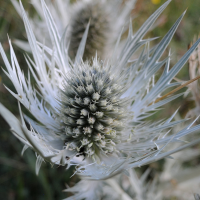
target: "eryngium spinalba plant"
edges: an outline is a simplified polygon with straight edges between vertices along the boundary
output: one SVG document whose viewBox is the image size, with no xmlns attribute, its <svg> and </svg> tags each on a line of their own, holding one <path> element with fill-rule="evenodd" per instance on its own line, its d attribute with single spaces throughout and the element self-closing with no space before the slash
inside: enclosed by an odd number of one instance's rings
<svg viewBox="0 0 200 200">
<path fill-rule="evenodd" d="M 103 59 L 109 57 L 115 43 L 123 27 L 128 27 L 128 24 L 131 10 L 132 10 L 135 4 L 136 0 L 128 0 L 124 3 L 120 0 L 83 0 L 70 3 L 70 0 L 61 0 L 57 1 L 47 0 L 45 2 L 54 20 L 57 29 L 60 35 L 63 35 L 70 43 L 68 52 L 71 60 L 74 60 L 80 43 L 88 23 L 90 20 L 90 27 L 88 31 L 88 35 L 84 53 L 83 56 L 83 60 L 89 59 L 97 54 L 98 54 L 98 58 Z M 51 41 L 50 37 L 48 33 L 48 29 L 43 12 L 41 5 L 40 0 L 29 0 L 39 15 L 29 19 L 34 33 L 36 38 L 39 42 L 43 42 L 45 37 L 46 46 L 51 46 Z M 30 46 L 26 42 L 18 40 L 14 40 L 16 44 L 27 51 L 31 51 Z M 23 18 L 18 0 L 11 0 L 16 9 L 21 17 Z"/>
<path fill-rule="evenodd" d="M 99 61 L 98 54 L 90 61 L 82 61 L 89 28 L 89 22 L 86 28 L 73 63 L 68 56 L 68 47 L 65 43 L 65 33 L 59 34 L 54 21 L 44 1 L 41 0 L 44 15 L 52 44 L 52 48 L 37 42 L 30 23 L 21 3 L 21 11 L 33 57 L 26 56 L 27 65 L 30 71 L 27 78 L 21 70 L 10 41 L 10 50 L 11 64 L 8 59 L 1 45 L 0 51 L 6 66 L 5 72 L 15 87 L 17 94 L 7 88 L 14 97 L 19 101 L 20 121 L 0 103 L 0 113 L 10 126 L 13 134 L 25 145 L 24 150 L 29 147 L 37 153 L 36 171 L 38 172 L 42 162 L 46 161 L 56 165 L 70 166 L 76 164 L 76 173 L 91 179 L 105 179 L 122 172 L 127 173 L 128 169 L 144 165 L 162 158 L 187 147 L 198 143 L 200 139 L 186 143 L 182 141 L 186 135 L 195 133 L 200 130 L 200 125 L 192 127 L 193 123 L 174 134 L 170 134 L 171 128 L 185 120 L 173 121 L 175 113 L 166 120 L 155 122 L 144 122 L 144 120 L 160 107 L 183 94 L 174 95 L 157 102 L 158 97 L 162 96 L 166 89 L 169 89 L 181 83 L 171 81 L 187 61 L 190 55 L 196 48 L 200 40 L 196 42 L 186 54 L 170 69 L 171 54 L 163 60 L 160 59 L 168 45 L 184 15 L 179 18 L 157 46 L 150 48 L 150 42 L 155 39 L 142 39 L 171 0 L 166 1 L 158 10 L 154 12 L 134 35 L 131 24 L 126 42 L 119 52 L 117 51 L 121 35 L 119 35 L 116 45 L 109 60 Z M 22 114 L 21 104 L 36 118 L 34 120 Z M 165 66 L 163 73 L 156 82 L 154 76 L 162 66 Z M 138 49 L 142 49 L 138 59 L 131 59 Z M 37 84 L 36 88 L 31 85 L 30 72 L 34 78 Z M 173 142 L 181 145 L 171 150 L 170 146 Z M 26 125 L 25 121 L 30 124 L 30 128 Z"/>
</svg>

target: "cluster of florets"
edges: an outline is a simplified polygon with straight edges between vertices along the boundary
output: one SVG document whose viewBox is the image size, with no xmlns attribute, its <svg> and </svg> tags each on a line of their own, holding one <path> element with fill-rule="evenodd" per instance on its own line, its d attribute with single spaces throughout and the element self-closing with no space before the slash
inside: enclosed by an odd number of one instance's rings
<svg viewBox="0 0 200 200">
<path fill-rule="evenodd" d="M 128 107 L 127 99 L 120 98 L 121 94 L 123 90 L 123 86 L 120 86 L 116 79 L 113 78 L 109 71 L 104 68 L 100 65 L 91 67 L 87 66 L 89 64 L 82 64 L 83 66 L 79 69 L 70 72 L 70 73 L 66 78 L 66 82 L 63 90 L 61 99 L 62 107 L 60 110 L 61 114 L 62 126 L 63 132 L 67 133 L 65 141 L 69 148 L 77 151 L 77 154 L 85 154 L 90 157 L 95 158 L 99 157 L 99 153 L 102 152 L 105 154 L 116 152 L 116 146 L 120 141 L 121 132 L 124 128 L 124 124 L 126 123 L 126 115 Z"/>
<path fill-rule="evenodd" d="M 89 21 L 90 25 L 87 40 L 83 57 L 83 61 L 84 60 L 90 59 L 95 56 L 95 55 L 98 50 L 98 57 L 100 57 L 101 58 L 108 41 L 107 40 L 108 35 L 110 31 L 110 27 L 109 14 L 106 9 L 106 7 L 104 3 L 95 1 L 93 2 L 90 1 L 89 3 L 83 3 L 85 4 L 80 3 L 81 5 L 82 6 L 77 5 L 76 11 L 74 13 L 76 14 L 72 17 L 72 21 L 70 25 L 70 29 L 69 40 L 70 40 L 69 53 L 71 59 L 74 59 L 76 55 L 79 46 L 84 33 L 88 23 Z"/>
</svg>

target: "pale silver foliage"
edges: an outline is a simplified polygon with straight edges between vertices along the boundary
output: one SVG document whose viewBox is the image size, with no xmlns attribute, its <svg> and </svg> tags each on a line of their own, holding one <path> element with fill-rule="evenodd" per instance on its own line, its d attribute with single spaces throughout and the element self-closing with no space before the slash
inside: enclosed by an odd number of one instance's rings
<svg viewBox="0 0 200 200">
<path fill-rule="evenodd" d="M 111 200 L 153 200 L 151 199 L 158 200 L 162 200 L 162 192 L 158 192 L 158 185 L 156 180 L 147 182 L 147 178 L 150 172 L 149 168 L 140 178 L 139 178 L 135 170 L 131 169 L 130 171 L 129 169 L 129 176 L 127 176 L 123 173 L 110 179 L 102 181 L 93 181 L 83 180 L 73 187 L 63 191 L 67 192 L 71 192 L 74 193 L 74 196 L 67 198 L 66 199 L 66 200 L 75 199 L 83 199 L 85 198 L 86 200 L 91 199 Z"/>
<path fill-rule="evenodd" d="M 200 179 L 200 167 L 197 162 L 194 167 L 192 163 L 199 158 L 200 154 L 200 150 L 198 146 L 195 146 L 173 154 L 173 159 L 165 159 L 165 163 L 161 173 L 157 173 L 159 177 L 157 189 L 162 193 L 162 198 L 169 198 L 173 197 L 179 200 L 194 200 L 192 194 L 199 191 Z M 190 63 L 189 67 L 190 73 L 193 72 L 193 78 L 195 78 L 194 74 L 196 66 L 194 64 L 192 69 L 191 61 L 196 64 L 196 56 L 194 57 L 197 51 L 194 51 L 191 56 L 189 63 Z M 194 94 L 199 95 L 193 91 L 197 91 L 198 84 L 196 82 L 188 87 L 191 89 L 193 96 Z M 195 112 L 194 111 L 198 109 L 198 101 L 195 108 L 189 111 L 186 115 L 195 116 Z M 175 133 L 183 128 L 180 124 L 172 131 Z M 193 140 L 198 139 L 199 134 L 193 136 Z M 185 137 L 185 141 L 190 140 L 190 135 Z M 180 117 L 177 113 L 176 120 L 180 120 Z M 178 144 L 174 144 L 176 148 Z M 187 126 L 190 123 L 186 122 Z M 189 162 L 191 165 L 187 166 Z M 194 100 L 196 99 L 194 95 Z"/>
<path fill-rule="evenodd" d="M 153 179 L 149 179 L 148 177 L 151 171 L 149 168 L 142 175 L 138 175 L 134 169 L 130 169 L 128 174 L 121 173 L 120 175 L 111 178 L 106 180 L 93 181 L 83 180 L 73 187 L 68 189 L 64 192 L 71 192 L 75 195 L 66 199 L 66 200 L 75 198 L 76 199 L 84 199 L 83 196 L 87 199 L 99 199 L 100 196 L 102 200 L 110 200 L 108 199 L 117 200 L 159 200 L 175 198 L 178 200 L 195 200 L 199 199 L 199 195 L 195 193 L 193 197 L 193 193 L 199 191 L 199 185 L 200 181 L 199 174 L 199 167 L 195 167 L 184 169 L 179 166 L 184 160 L 186 161 L 194 159 L 191 148 L 189 151 L 185 150 L 177 153 L 173 155 L 173 159 L 169 159 L 166 161 L 171 161 L 174 165 L 170 167 L 170 172 L 165 168 L 160 172 L 156 172 Z M 163 177 L 163 174 L 169 172 L 169 176 Z M 167 165 L 169 170 L 169 163 L 165 163 L 165 167 Z M 100 191 L 101 194 L 93 192 L 95 191 Z M 92 190 L 88 189 L 92 187 Z M 178 163 L 178 166 L 175 164 Z"/>
<path fill-rule="evenodd" d="M 163 198 L 169 198 L 172 196 L 176 197 L 179 200 L 193 200 L 192 192 L 193 193 L 199 192 L 200 178 L 199 174 L 200 172 L 200 166 L 196 163 L 194 167 L 193 165 L 185 167 L 184 163 L 193 163 L 192 161 L 199 158 L 200 154 L 200 150 L 198 146 L 196 146 L 184 150 L 173 155 L 173 159 L 165 159 L 165 163 L 162 171 L 159 175 L 159 183 L 158 188 L 162 193 Z M 190 117 L 194 118 L 199 116 L 200 106 L 199 86 L 199 82 L 196 81 L 188 85 L 188 89 L 185 93 L 185 97 L 188 95 L 189 98 L 195 102 L 195 107 L 188 111 L 185 117 Z M 190 79 L 193 79 L 199 76 L 199 69 L 200 65 L 199 64 L 200 53 L 199 44 L 198 47 L 190 56 L 189 61 L 189 71 Z M 175 133 L 183 128 L 180 124 L 172 131 Z M 185 138 L 185 142 L 190 139 L 190 134 Z M 195 135 L 197 136 L 193 136 L 193 140 L 198 139 L 199 135 Z M 180 120 L 181 118 L 177 113 L 176 120 Z M 198 124 L 198 120 L 194 123 Z M 187 121 L 186 123 L 188 126 L 189 124 Z M 178 145 L 174 143 L 175 147 Z"/>
<path fill-rule="evenodd" d="M 200 139 L 192 140 L 187 143 L 182 141 L 186 135 L 195 133 L 200 130 L 200 125 L 195 126 L 191 124 L 174 134 L 170 134 L 171 128 L 186 120 L 173 121 L 176 111 L 169 119 L 151 123 L 144 123 L 143 120 L 149 116 L 161 106 L 180 96 L 182 94 L 174 95 L 155 103 L 156 99 L 161 96 L 165 90 L 180 84 L 172 81 L 187 61 L 190 55 L 196 48 L 200 41 L 199 39 L 184 56 L 169 70 L 170 64 L 170 54 L 166 59 L 159 61 L 168 45 L 184 15 L 179 18 L 157 46 L 151 49 L 149 47 L 152 39 L 142 39 L 162 12 L 170 2 L 169 0 L 165 3 L 153 14 L 149 18 L 134 35 L 132 31 L 132 27 L 130 22 L 129 34 L 123 47 L 118 50 L 121 33 L 109 60 L 100 62 L 97 54 L 93 61 L 83 63 L 82 59 L 89 29 L 88 23 L 73 63 L 68 56 L 68 45 L 65 45 L 65 31 L 60 33 L 54 20 L 44 1 L 41 0 L 43 12 L 52 45 L 52 47 L 48 47 L 37 41 L 25 10 L 20 2 L 21 12 L 33 58 L 26 56 L 27 65 L 37 84 L 37 89 L 31 85 L 30 74 L 26 78 L 21 70 L 10 41 L 11 64 L 8 60 L 1 45 L 0 51 L 6 66 L 5 72 L 14 85 L 17 92 L 16 94 L 7 88 L 10 93 L 19 101 L 20 121 L 0 103 L 0 110 L 1 114 L 10 126 L 13 134 L 28 147 L 32 148 L 38 154 L 36 168 L 37 174 L 43 160 L 53 164 L 66 166 L 76 165 L 76 172 L 83 177 L 91 179 L 106 179 L 122 172 L 126 173 L 131 168 L 142 166 L 168 156 L 187 147 L 199 143 Z M 20 106 L 20 102 L 36 118 L 38 123 L 23 115 Z M 156 83 L 154 77 L 158 70 L 165 65 L 165 70 Z M 138 59 L 131 60 L 133 54 L 143 46 L 143 50 Z M 24 120 L 31 125 L 29 130 L 26 125 Z M 174 143 L 180 144 L 174 148 Z M 92 101 L 88 104 L 87 98 Z M 104 118 L 96 120 L 99 116 Z M 95 72 L 96 67 L 100 72 Z M 76 116 L 81 116 L 79 120 Z M 70 133 L 68 128 L 72 128 Z"/>
</svg>

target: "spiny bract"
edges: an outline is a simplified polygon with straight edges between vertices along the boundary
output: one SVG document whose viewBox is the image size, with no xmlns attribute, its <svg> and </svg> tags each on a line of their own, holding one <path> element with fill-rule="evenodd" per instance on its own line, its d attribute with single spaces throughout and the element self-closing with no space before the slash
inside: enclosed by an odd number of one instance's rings
<svg viewBox="0 0 200 200">
<path fill-rule="evenodd" d="M 7 69 L 6 73 L 15 87 L 17 94 L 8 89 L 19 102 L 21 122 L 0 103 L 0 113 L 9 124 L 14 135 L 25 144 L 23 151 L 30 146 L 37 154 L 36 170 L 37 174 L 43 160 L 59 165 L 76 165 L 76 173 L 91 179 L 105 179 L 122 172 L 127 173 L 128 169 L 144 165 L 167 156 L 184 148 L 199 143 L 200 139 L 186 143 L 181 140 L 186 135 L 200 131 L 200 125 L 192 127 L 192 123 L 175 134 L 169 134 L 171 128 L 186 120 L 173 121 L 176 112 L 168 119 L 153 123 L 142 121 L 153 113 L 158 108 L 183 94 L 174 95 L 160 101 L 155 101 L 162 95 L 165 90 L 180 84 L 172 81 L 187 61 L 190 55 L 196 48 L 200 40 L 198 40 L 184 56 L 170 69 L 170 54 L 166 59 L 159 61 L 168 45 L 184 15 L 179 18 L 157 46 L 150 49 L 150 42 L 155 39 L 142 39 L 162 12 L 170 2 L 169 0 L 150 16 L 150 17 L 133 36 L 131 22 L 128 36 L 119 52 L 120 34 L 109 60 L 99 62 L 97 53 L 92 61 L 83 62 L 84 50 L 89 29 L 89 22 L 86 28 L 73 63 L 68 56 L 68 49 L 65 42 L 65 32 L 60 34 L 44 0 L 41 0 L 44 15 L 52 44 L 52 48 L 37 42 L 27 16 L 21 3 L 21 10 L 33 58 L 26 56 L 27 64 L 37 84 L 37 90 L 31 85 L 30 74 L 26 78 L 21 70 L 10 41 L 11 65 L 1 45 L 0 50 Z M 20 107 L 20 102 L 37 119 L 38 123 L 23 114 Z M 166 66 L 163 73 L 155 83 L 154 76 L 162 66 Z M 131 60 L 132 56 L 138 49 L 142 49 L 138 59 Z M 171 149 L 169 144 L 177 142 L 180 146 Z M 30 125 L 30 130 L 26 125 L 24 118 Z"/>
<path fill-rule="evenodd" d="M 108 58 L 123 27 L 128 24 L 129 15 L 135 4 L 136 0 L 129 0 L 124 3 L 120 0 L 84 0 L 76 1 L 70 4 L 70 0 L 58 0 L 60 1 L 45 0 L 46 3 L 50 11 L 55 22 L 55 25 L 57 29 L 59 34 L 63 35 L 70 42 L 68 51 L 70 56 L 71 60 L 75 59 L 78 48 L 85 30 L 89 21 L 90 21 L 90 28 L 89 28 L 87 40 L 83 57 L 83 60 L 90 59 L 95 56 L 96 52 L 98 53 L 98 57 L 102 59 Z M 47 31 L 48 27 L 47 27 L 40 2 L 40 0 L 29 0 L 37 12 L 39 16 L 29 20 L 33 29 L 36 39 L 40 42 L 44 42 L 44 38 L 49 47 L 51 44 L 51 39 Z M 19 40 L 15 40 L 15 43 L 20 47 L 27 51 L 31 51 L 30 46 L 26 43 Z M 11 0 L 19 14 L 23 19 L 21 12 L 19 4 L 17 0 Z"/>
</svg>

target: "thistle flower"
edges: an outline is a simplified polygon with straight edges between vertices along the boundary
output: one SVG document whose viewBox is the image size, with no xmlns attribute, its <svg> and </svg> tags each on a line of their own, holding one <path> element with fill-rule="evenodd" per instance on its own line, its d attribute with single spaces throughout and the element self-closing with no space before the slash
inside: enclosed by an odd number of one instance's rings
<svg viewBox="0 0 200 200">
<path fill-rule="evenodd" d="M 87 27 L 88 21 L 90 21 L 90 28 L 88 32 L 88 35 L 84 53 L 83 58 L 83 60 L 86 60 L 95 56 L 96 50 L 97 52 L 99 57 L 103 57 L 102 56 L 101 54 L 105 53 L 105 49 L 107 41 L 108 41 L 109 33 L 111 30 L 111 26 L 112 22 L 109 21 L 113 18 L 109 16 L 109 13 L 113 13 L 108 10 L 107 2 L 98 1 L 92 1 L 86 2 L 82 1 L 84 2 L 79 2 L 76 6 L 76 8 L 71 20 L 69 39 L 70 37 L 69 54 L 70 58 L 75 58 L 76 54 L 77 51 L 83 35 L 86 27 Z"/>
<path fill-rule="evenodd" d="M 46 3 L 50 11 L 55 22 L 56 27 L 61 36 L 65 32 L 65 36 L 70 43 L 69 46 L 69 55 L 72 60 L 74 60 L 80 43 L 86 27 L 90 20 L 90 28 L 89 28 L 87 40 L 83 56 L 83 60 L 90 59 L 95 56 L 96 52 L 101 59 L 107 58 L 110 54 L 122 29 L 126 25 L 128 25 L 127 20 L 135 4 L 136 0 L 127 0 L 123 6 L 120 0 L 115 1 L 109 0 L 84 0 L 75 2 L 71 4 L 69 0 L 63 0 L 55 1 L 47 0 Z M 30 0 L 33 6 L 39 15 L 29 20 L 33 28 L 34 33 L 38 41 L 43 42 L 44 38 L 49 47 L 51 40 L 47 30 L 48 29 L 45 22 L 45 18 L 40 4 L 40 0 Z M 31 51 L 29 45 L 24 42 L 19 40 L 15 40 L 16 44 L 23 49 Z M 22 17 L 21 10 L 18 1 L 12 0 L 12 2 L 21 17 Z"/>
<path fill-rule="evenodd" d="M 89 28 L 88 24 L 81 40 L 74 62 L 70 61 L 65 44 L 65 33 L 60 35 L 53 19 L 44 1 L 41 0 L 43 10 L 52 44 L 52 49 L 36 41 L 31 25 L 21 3 L 21 10 L 33 58 L 26 56 L 27 64 L 37 84 L 37 89 L 31 85 L 30 72 L 26 78 L 21 70 L 10 41 L 11 65 L 9 62 L 1 45 L 0 50 L 7 69 L 5 72 L 12 82 L 17 92 L 16 94 L 7 88 L 19 102 L 21 122 L 0 103 L 0 113 L 10 126 L 13 134 L 25 144 L 24 150 L 28 147 L 32 148 L 37 154 L 36 170 L 37 174 L 43 160 L 53 164 L 66 166 L 76 165 L 76 173 L 91 179 L 105 179 L 122 172 L 128 174 L 127 170 L 131 168 L 141 166 L 157 160 L 190 146 L 198 143 L 200 139 L 185 144 L 181 139 L 186 135 L 195 133 L 200 129 L 200 125 L 192 127 L 193 123 L 175 134 L 169 135 L 170 128 L 186 120 L 172 121 L 176 112 L 168 119 L 153 123 L 146 123 L 142 121 L 149 116 L 158 108 L 182 95 L 178 94 L 159 101 L 158 100 L 165 90 L 180 84 L 181 83 L 171 81 L 185 64 L 191 54 L 196 48 L 200 40 L 198 40 L 184 56 L 169 70 L 170 62 L 170 54 L 166 59 L 159 61 L 174 34 L 184 14 L 178 19 L 166 35 L 155 48 L 149 49 L 149 42 L 155 39 L 144 40 L 143 38 L 155 21 L 170 2 L 170 0 L 163 4 L 142 26 L 133 36 L 131 24 L 130 23 L 129 35 L 120 53 L 117 52 L 121 34 L 111 57 L 109 60 L 100 62 L 97 54 L 92 61 L 84 62 L 82 61 Z M 37 122 L 24 115 L 21 110 L 20 103 L 34 116 Z M 156 83 L 153 77 L 164 64 L 165 70 Z M 131 60 L 132 56 L 140 47 L 144 47 L 138 59 Z M 166 150 L 166 146 L 176 142 L 181 144 L 178 148 Z M 25 121 L 30 124 L 30 130 L 26 125 Z"/>
</svg>

